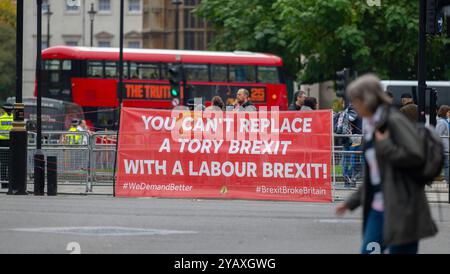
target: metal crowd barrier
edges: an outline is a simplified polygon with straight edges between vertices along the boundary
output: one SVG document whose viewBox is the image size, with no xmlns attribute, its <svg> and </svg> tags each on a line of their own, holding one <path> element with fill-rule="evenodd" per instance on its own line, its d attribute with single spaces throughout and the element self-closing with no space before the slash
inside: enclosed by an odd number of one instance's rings
<svg viewBox="0 0 450 274">
<path fill-rule="evenodd" d="M 90 153 L 89 140 L 90 138 L 88 132 L 78 132 L 54 131 L 50 132 L 42 132 L 42 147 L 41 151 L 47 160 L 47 156 L 56 156 L 57 160 L 57 164 L 58 184 L 67 185 L 86 185 L 86 191 L 89 184 L 89 176 L 90 172 L 89 159 Z M 33 180 L 34 172 L 34 156 L 36 153 L 36 136 L 35 135 L 28 139 L 27 173 L 31 182 Z M 69 139 L 69 136 L 73 137 L 74 142 Z"/>
<path fill-rule="evenodd" d="M 57 162 L 58 184 L 65 185 L 85 186 L 85 192 L 92 192 L 95 186 L 112 187 L 117 133 L 104 131 L 106 132 L 96 132 L 91 135 L 85 132 L 43 132 L 42 147 L 42 153 L 46 156 L 57 156 Z M 339 200 L 344 198 L 343 193 L 349 194 L 362 184 L 362 176 L 364 164 L 364 158 L 359 143 L 363 135 L 333 135 L 332 166 L 332 187 L 334 199 Z M 32 183 L 34 172 L 34 155 L 36 151 L 36 136 L 35 132 L 28 132 L 28 163 L 27 170 L 29 182 Z M 437 178 L 432 187 L 426 187 L 427 193 L 439 195 L 437 200 L 446 200 L 448 195 L 441 193 L 448 193 L 449 189 L 445 179 L 444 169 L 441 176 Z M 0 147 L 0 182 L 8 182 L 8 170 L 9 149 Z M 79 136 L 77 144 L 67 143 L 67 135 Z M 445 152 L 446 158 L 450 157 L 449 153 Z M 449 135 L 441 138 L 450 139 Z"/>
</svg>

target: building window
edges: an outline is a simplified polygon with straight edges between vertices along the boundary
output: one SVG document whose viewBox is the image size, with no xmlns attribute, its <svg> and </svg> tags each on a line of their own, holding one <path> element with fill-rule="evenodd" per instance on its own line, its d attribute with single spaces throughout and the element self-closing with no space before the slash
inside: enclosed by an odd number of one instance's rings
<svg viewBox="0 0 450 274">
<path fill-rule="evenodd" d="M 99 0 L 99 11 L 102 12 L 110 12 L 111 10 L 111 5 L 110 0 Z"/>
<path fill-rule="evenodd" d="M 196 0 L 185 0 L 184 2 L 185 6 L 198 6 L 200 1 Z"/>
<path fill-rule="evenodd" d="M 69 46 L 78 46 L 78 41 L 70 40 L 71 41 L 66 41 L 66 45 Z"/>
<path fill-rule="evenodd" d="M 66 11 L 69 12 L 78 12 L 80 7 L 78 6 L 69 6 L 66 2 Z"/>
<path fill-rule="evenodd" d="M 190 50 L 194 50 L 195 48 L 195 43 L 196 33 L 191 31 L 185 31 L 184 38 L 184 43 L 185 49 Z"/>
<path fill-rule="evenodd" d="M 131 12 L 139 12 L 141 11 L 140 4 L 140 0 L 129 0 L 128 3 L 128 11 Z"/>
<path fill-rule="evenodd" d="M 47 40 L 42 40 L 41 47 L 42 45 L 42 49 L 44 49 L 48 48 L 48 45 Z"/>
<path fill-rule="evenodd" d="M 42 5 L 42 13 L 47 13 L 48 11 L 48 9 L 49 5 L 48 0 L 43 0 Z"/>
<path fill-rule="evenodd" d="M 140 48 L 140 42 L 138 41 L 132 41 L 128 42 L 128 48 Z"/>
<path fill-rule="evenodd" d="M 99 41 L 98 44 L 99 47 L 111 47 L 111 42 L 109 41 Z"/>
</svg>

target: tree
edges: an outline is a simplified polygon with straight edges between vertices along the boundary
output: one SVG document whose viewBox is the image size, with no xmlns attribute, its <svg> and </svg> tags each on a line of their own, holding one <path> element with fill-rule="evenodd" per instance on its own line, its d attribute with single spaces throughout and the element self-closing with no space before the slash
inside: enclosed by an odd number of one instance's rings
<svg viewBox="0 0 450 274">
<path fill-rule="evenodd" d="M 0 0 L 0 22 L 4 23 L 14 28 L 15 28 L 16 24 L 16 8 L 15 1 L 9 0 Z"/>
<path fill-rule="evenodd" d="M 15 29 L 8 25 L 0 21 L 0 87 L 0 101 L 4 101 L 7 97 L 15 95 L 15 68 L 16 70 L 15 61 Z"/>
<path fill-rule="evenodd" d="M 15 37 L 16 16 L 15 3 L 10 0 L 0 0 L 0 73 L 0 103 L 10 96 L 14 96 L 15 92 L 15 78 L 16 62 L 15 57 L 16 35 Z"/>
<path fill-rule="evenodd" d="M 233 49 L 272 52 L 283 57 L 290 74 L 295 75 L 302 83 L 314 83 L 334 78 L 335 71 L 348 67 L 361 73 L 374 72 L 384 79 L 416 79 L 418 43 L 418 28 L 419 2 L 406 0 L 384 0 L 380 7 L 367 5 L 366 1 L 344 0 L 250 0 L 244 1 L 222 0 L 203 0 L 197 11 L 199 15 L 205 17 L 212 25 L 216 33 L 212 48 L 226 50 L 235 50 Z M 427 54 L 429 79 L 450 79 L 450 70 L 444 57 L 449 53 L 449 39 L 441 37 L 429 37 Z"/>
</svg>

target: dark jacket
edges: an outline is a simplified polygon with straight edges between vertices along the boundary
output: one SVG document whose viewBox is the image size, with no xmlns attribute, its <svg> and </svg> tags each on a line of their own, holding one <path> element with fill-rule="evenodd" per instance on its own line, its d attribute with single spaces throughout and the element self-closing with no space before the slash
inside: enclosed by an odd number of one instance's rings
<svg viewBox="0 0 450 274">
<path fill-rule="evenodd" d="M 383 233 L 385 246 L 405 244 L 417 241 L 423 238 L 432 236 L 437 233 L 437 227 L 432 219 L 424 188 L 425 184 L 415 181 L 407 170 L 417 168 L 424 159 L 424 153 L 418 144 L 419 137 L 415 126 L 402 114 L 391 107 L 390 111 L 385 110 L 376 128 L 387 128 L 390 133 L 390 138 L 379 142 L 375 142 L 375 149 L 382 179 L 382 190 L 384 198 L 384 222 Z M 349 209 L 353 210 L 362 204 L 363 208 L 363 229 L 365 228 L 368 215 L 371 208 L 373 193 L 367 163 L 364 170 L 364 180 L 357 192 L 350 196 L 346 202 Z"/>
<path fill-rule="evenodd" d="M 248 101 L 242 105 L 238 108 L 238 111 L 247 111 L 245 112 L 253 111 L 257 111 L 256 107 L 255 107 L 251 101 Z"/>
<path fill-rule="evenodd" d="M 301 106 L 299 106 L 295 103 L 294 103 L 290 105 L 288 109 L 288 110 L 297 111 L 301 109 Z"/>
</svg>

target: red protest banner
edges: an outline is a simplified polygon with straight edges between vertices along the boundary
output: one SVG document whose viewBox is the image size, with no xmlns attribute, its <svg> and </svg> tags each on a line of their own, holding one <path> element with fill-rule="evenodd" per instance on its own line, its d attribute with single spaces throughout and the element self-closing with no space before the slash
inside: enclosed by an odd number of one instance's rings
<svg viewBox="0 0 450 274">
<path fill-rule="evenodd" d="M 120 197 L 169 197 L 251 199 L 327 202 L 332 201 L 331 182 L 332 124 L 331 111 L 293 112 L 272 112 L 268 111 L 250 112 L 196 112 L 123 108 L 119 138 L 116 195 Z"/>
</svg>

